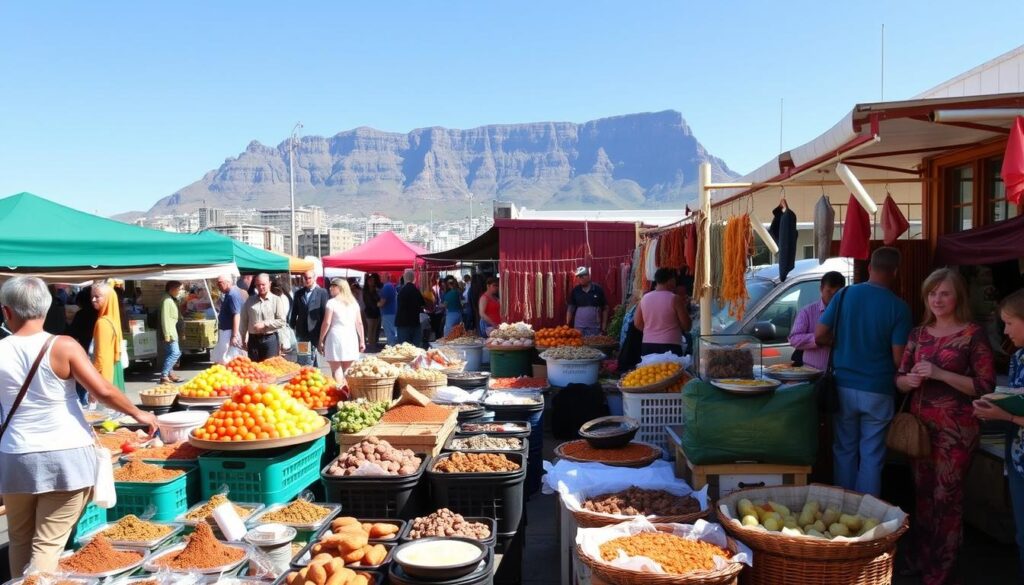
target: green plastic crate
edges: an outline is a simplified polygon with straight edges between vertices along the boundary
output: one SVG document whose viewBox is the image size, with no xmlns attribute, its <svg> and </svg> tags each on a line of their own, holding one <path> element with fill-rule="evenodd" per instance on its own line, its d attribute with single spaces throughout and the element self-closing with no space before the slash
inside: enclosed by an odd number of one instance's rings
<svg viewBox="0 0 1024 585">
<path fill-rule="evenodd" d="M 189 504 L 187 487 L 190 475 L 196 475 L 194 469 L 174 479 L 164 483 L 144 482 L 115 482 L 115 488 L 117 496 L 116 505 L 111 510 L 111 516 L 117 518 L 130 514 L 140 516 L 145 513 L 150 506 L 155 507 L 156 513 L 152 520 L 158 522 L 165 522 L 172 521 L 178 516 L 188 510 Z"/>
<path fill-rule="evenodd" d="M 199 469 L 201 477 L 202 498 L 207 499 L 222 491 L 222 485 L 229 488 L 229 496 L 232 501 L 262 503 L 268 505 L 287 502 L 320 480 L 321 458 L 325 450 L 325 438 L 319 438 L 311 443 L 290 448 L 278 454 L 269 456 L 264 452 L 242 453 L 217 452 L 201 455 L 199 459 Z"/>
<path fill-rule="evenodd" d="M 85 508 L 68 541 L 69 544 L 76 543 L 80 537 L 86 535 L 107 522 L 108 514 L 108 510 L 98 506 L 90 501 Z"/>
<path fill-rule="evenodd" d="M 200 474 L 198 470 L 198 460 L 143 460 L 147 463 L 171 469 L 180 469 L 187 472 L 192 471 L 196 472 L 187 475 L 187 490 L 188 506 L 190 507 L 200 502 L 202 498 Z"/>
</svg>

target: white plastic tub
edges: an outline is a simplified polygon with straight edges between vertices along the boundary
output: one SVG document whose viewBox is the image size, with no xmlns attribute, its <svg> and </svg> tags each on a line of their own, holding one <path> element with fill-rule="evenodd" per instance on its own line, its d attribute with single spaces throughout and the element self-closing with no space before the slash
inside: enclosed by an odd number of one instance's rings
<svg viewBox="0 0 1024 585">
<path fill-rule="evenodd" d="M 599 374 L 601 359 L 585 360 L 566 360 L 546 359 L 548 385 L 562 387 L 575 383 L 588 385 L 597 383 Z"/>
<path fill-rule="evenodd" d="M 176 443 L 182 441 L 187 440 L 190 432 L 194 429 L 198 428 L 204 424 L 209 417 L 211 413 L 203 411 L 178 411 L 157 416 L 157 421 L 161 438 L 164 443 Z"/>
<path fill-rule="evenodd" d="M 476 345 L 450 345 L 444 346 L 450 349 L 460 353 L 466 362 L 466 365 L 463 371 L 470 372 L 477 372 L 482 370 L 482 355 L 485 350 L 482 344 Z"/>
</svg>

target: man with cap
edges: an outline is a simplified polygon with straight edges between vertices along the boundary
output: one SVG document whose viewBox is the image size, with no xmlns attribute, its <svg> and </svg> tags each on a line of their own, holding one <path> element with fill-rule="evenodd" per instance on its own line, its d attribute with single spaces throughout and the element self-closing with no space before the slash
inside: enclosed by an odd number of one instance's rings
<svg viewBox="0 0 1024 585">
<path fill-rule="evenodd" d="M 603 290 L 597 285 L 592 282 L 590 272 L 587 267 L 580 267 L 574 272 L 579 283 L 573 289 L 569 297 L 566 318 L 566 324 L 581 331 L 584 336 L 599 335 L 606 329 L 608 314 L 608 304 Z"/>
</svg>

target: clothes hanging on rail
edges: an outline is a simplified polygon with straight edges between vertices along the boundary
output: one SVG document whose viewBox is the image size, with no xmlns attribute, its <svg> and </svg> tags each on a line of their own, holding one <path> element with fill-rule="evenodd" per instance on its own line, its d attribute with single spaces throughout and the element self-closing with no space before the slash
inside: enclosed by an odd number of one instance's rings
<svg viewBox="0 0 1024 585">
<path fill-rule="evenodd" d="M 831 248 L 835 225 L 835 211 L 830 202 L 827 196 L 823 194 L 816 204 L 814 210 L 814 221 L 813 234 L 816 251 L 816 256 L 820 264 L 825 262 L 831 255 Z"/>
<path fill-rule="evenodd" d="M 860 204 L 856 197 L 851 194 L 848 203 L 839 254 L 840 256 L 852 258 L 856 260 L 867 260 L 870 252 L 871 220 L 869 214 Z"/>
<path fill-rule="evenodd" d="M 697 226 L 695 222 L 685 226 L 684 241 L 684 256 L 688 272 L 691 276 L 696 274 L 697 256 Z"/>
<path fill-rule="evenodd" d="M 797 219 L 795 213 L 787 206 L 780 205 L 773 210 L 773 219 L 770 225 L 769 233 L 779 248 L 778 256 L 779 272 L 780 281 L 784 282 L 795 265 L 797 242 Z"/>
<path fill-rule="evenodd" d="M 894 245 L 900 236 L 909 230 L 909 222 L 891 196 L 887 194 L 887 196 L 883 204 L 882 218 L 883 238 L 885 245 L 890 246 Z"/>
<path fill-rule="evenodd" d="M 659 244 L 659 238 L 654 238 L 649 241 L 649 246 L 646 252 L 645 263 L 645 277 L 647 282 L 653 281 L 655 273 L 658 267 L 656 259 L 657 257 L 657 251 Z"/>
</svg>

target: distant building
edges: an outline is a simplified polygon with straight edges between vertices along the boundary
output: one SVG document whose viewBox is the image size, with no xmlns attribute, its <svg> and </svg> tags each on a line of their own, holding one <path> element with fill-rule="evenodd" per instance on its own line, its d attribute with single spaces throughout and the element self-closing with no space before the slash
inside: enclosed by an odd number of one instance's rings
<svg viewBox="0 0 1024 585">
<path fill-rule="evenodd" d="M 399 221 L 380 214 L 372 214 L 366 221 L 364 240 L 369 240 L 385 232 L 390 231 L 397 233 L 395 234 L 403 235 L 406 228 L 405 222 Z"/>
<path fill-rule="evenodd" d="M 233 222 L 227 222 L 225 209 L 203 207 L 198 209 L 198 229 L 202 230 L 212 226 L 223 225 Z"/>
<path fill-rule="evenodd" d="M 263 209 L 257 210 L 257 223 L 268 226 L 278 229 L 284 237 L 284 249 L 290 253 L 291 247 L 291 208 L 286 208 Z M 295 223 L 296 235 L 306 229 L 322 230 L 326 228 L 326 216 L 322 207 L 314 206 L 303 206 L 295 209 Z"/>
<path fill-rule="evenodd" d="M 278 229 L 268 226 L 245 224 L 229 225 L 212 226 L 208 229 L 229 237 L 254 247 L 279 252 L 285 251 L 283 236 Z"/>
<path fill-rule="evenodd" d="M 357 244 L 356 235 L 350 230 L 343 228 L 329 228 L 325 230 L 314 230 L 306 227 L 298 235 L 299 242 L 298 256 L 303 257 L 309 256 L 320 257 L 343 252 L 354 248 Z"/>
</svg>

